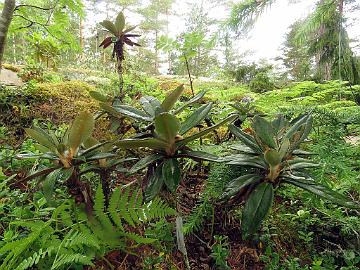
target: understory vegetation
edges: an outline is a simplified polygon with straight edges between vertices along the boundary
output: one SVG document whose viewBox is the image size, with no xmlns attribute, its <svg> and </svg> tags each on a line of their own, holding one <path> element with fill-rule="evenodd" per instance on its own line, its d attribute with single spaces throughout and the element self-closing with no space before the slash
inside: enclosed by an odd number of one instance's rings
<svg viewBox="0 0 360 270">
<path fill-rule="evenodd" d="M 214 22 L 206 11 L 211 5 L 206 1 L 195 3 L 188 15 L 187 30 L 173 38 L 168 32 L 170 11 L 176 1 L 109 1 L 107 19 L 97 24 L 90 37 L 85 37 L 83 31 L 85 12 L 95 15 L 97 6 L 85 8 L 82 0 L 38 1 L 21 1 L 5 0 L 1 19 L 9 24 L 3 32 L 8 44 L 4 54 L 0 47 L 0 270 L 51 269 L 98 270 L 132 269 L 255 270 L 360 270 L 360 63 L 347 36 L 343 6 L 354 1 L 318 1 L 309 16 L 293 24 L 286 38 L 282 58 L 285 71 L 265 61 L 260 63 L 239 61 L 231 40 L 239 37 L 239 31 L 248 31 L 266 7 L 276 1 L 223 1 L 231 11 L 226 21 Z M 143 18 L 139 25 L 123 14 L 136 14 Z M 159 75 L 160 65 L 168 64 L 168 75 Z M 218 47 L 223 49 L 223 60 L 219 58 Z M 219 27 L 215 35 L 209 26 Z M 159 17 L 167 17 L 166 25 Z"/>
</svg>

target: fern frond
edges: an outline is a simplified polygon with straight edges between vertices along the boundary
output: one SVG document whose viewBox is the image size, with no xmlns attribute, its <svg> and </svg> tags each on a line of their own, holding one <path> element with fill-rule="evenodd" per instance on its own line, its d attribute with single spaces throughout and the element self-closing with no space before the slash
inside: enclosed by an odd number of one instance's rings
<svg viewBox="0 0 360 270">
<path fill-rule="evenodd" d="M 132 219 L 128 209 L 128 202 L 130 190 L 131 189 L 127 188 L 123 194 L 121 199 L 119 203 L 119 211 L 121 216 L 130 226 L 135 227 L 135 225 Z"/>
<path fill-rule="evenodd" d="M 19 258 L 35 241 L 39 239 L 43 231 L 49 227 L 51 221 L 46 222 L 40 221 L 34 222 L 14 222 L 14 224 L 30 227 L 32 231 L 28 236 L 28 237 L 11 242 L 3 246 L 0 250 L 0 254 L 3 254 L 9 252 L 3 261 L 2 265 L 0 266 L 0 270 L 13 269 L 17 262 Z"/>
<path fill-rule="evenodd" d="M 109 214 L 115 225 L 121 230 L 123 230 L 124 229 L 122 224 L 121 219 L 118 213 L 117 212 L 117 208 L 118 210 L 121 194 L 121 188 L 119 187 L 117 187 L 113 192 L 112 196 L 110 197 L 108 210 L 109 212 Z"/>
<path fill-rule="evenodd" d="M 143 204 L 142 203 L 142 197 L 139 196 L 140 192 L 142 195 L 142 192 L 137 191 L 133 191 L 129 201 L 128 206 L 129 212 L 132 219 L 135 224 L 140 224 L 141 222 L 141 214 L 139 215 L 137 214 L 142 212 L 138 210 L 142 209 L 141 208 L 136 206 Z"/>
<path fill-rule="evenodd" d="M 52 218 L 58 222 L 61 221 L 62 224 L 68 227 L 71 227 L 73 224 L 72 218 L 70 214 L 71 210 L 71 206 L 69 202 L 67 201 L 57 207 L 53 213 Z"/>
<path fill-rule="evenodd" d="M 143 207 L 144 214 L 145 216 L 148 221 L 158 218 L 162 218 L 168 216 L 176 215 L 176 211 L 170 207 L 165 204 L 159 197 L 157 197 L 151 201 Z"/>
<path fill-rule="evenodd" d="M 192 212 L 187 218 L 186 220 L 186 224 L 184 224 L 184 234 L 187 235 L 194 232 L 199 231 L 206 220 L 209 217 L 213 210 L 213 206 L 210 201 L 208 197 L 205 197 L 202 202 L 196 206 L 196 207 Z"/>
<path fill-rule="evenodd" d="M 53 264 L 51 268 L 51 270 L 53 270 L 57 269 L 61 267 L 69 264 L 80 263 L 83 265 L 93 265 L 92 260 L 92 258 L 81 254 L 61 254 L 57 259 L 57 260 L 53 262 Z"/>
<path fill-rule="evenodd" d="M 111 221 L 109 217 L 105 212 L 105 197 L 103 193 L 102 185 L 98 185 L 95 195 L 94 212 L 99 221 L 107 233 L 111 233 L 114 229 Z"/>
<path fill-rule="evenodd" d="M 54 250 L 51 246 L 51 248 L 49 248 L 44 251 L 41 248 L 39 251 L 35 252 L 28 258 L 22 261 L 15 269 L 16 270 L 24 270 L 29 268 L 37 264 L 41 260 L 39 259 L 44 259 L 46 256 L 52 254 L 50 253 Z"/>
<path fill-rule="evenodd" d="M 86 246 L 93 247 L 97 249 L 99 249 L 100 248 L 98 240 L 91 234 L 89 234 L 73 230 L 66 235 L 64 240 L 65 244 L 64 247 L 79 247 Z"/>
<path fill-rule="evenodd" d="M 124 233 L 123 235 L 129 238 L 130 239 L 134 240 L 137 244 L 150 244 L 158 240 L 154 238 L 151 238 L 145 237 L 135 233 Z"/>
</svg>

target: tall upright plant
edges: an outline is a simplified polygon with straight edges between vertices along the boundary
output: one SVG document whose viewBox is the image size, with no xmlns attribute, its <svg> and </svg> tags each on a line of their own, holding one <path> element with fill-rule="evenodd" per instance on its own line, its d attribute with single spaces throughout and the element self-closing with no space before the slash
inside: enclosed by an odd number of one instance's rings
<svg viewBox="0 0 360 270">
<path fill-rule="evenodd" d="M 105 20 L 100 23 L 105 29 L 109 33 L 114 36 L 109 36 L 105 38 L 102 42 L 99 47 L 103 47 L 104 49 L 108 47 L 113 44 L 113 50 L 112 55 L 113 59 L 116 55 L 117 65 L 117 70 L 119 77 L 119 94 L 118 98 L 122 101 L 124 94 L 123 90 L 124 86 L 123 75 L 123 61 L 125 60 L 124 53 L 124 48 L 125 44 L 132 46 L 139 46 L 141 45 L 131 40 L 132 37 L 140 37 L 140 35 L 136 34 L 129 33 L 136 28 L 136 26 L 132 26 L 126 29 L 125 28 L 125 18 L 123 12 L 119 12 L 114 23 L 108 20 Z"/>
</svg>

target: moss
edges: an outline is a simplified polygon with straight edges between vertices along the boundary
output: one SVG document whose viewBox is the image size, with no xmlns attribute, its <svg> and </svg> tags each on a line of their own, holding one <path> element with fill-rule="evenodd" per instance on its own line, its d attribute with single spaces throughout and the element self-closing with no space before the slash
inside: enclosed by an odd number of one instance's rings
<svg viewBox="0 0 360 270">
<path fill-rule="evenodd" d="M 78 81 L 69 81 L 59 83 L 44 83 L 32 85 L 29 90 L 23 89 L 19 89 L 3 93 L 5 100 L 9 101 L 5 104 L 1 104 L 3 108 L 0 112 L 0 119 L 2 123 L 8 127 L 13 136 L 18 138 L 23 136 L 23 128 L 31 126 L 33 120 L 38 119 L 41 121 L 49 121 L 56 126 L 63 124 L 71 123 L 78 113 L 82 111 L 89 111 L 95 113 L 98 109 L 98 102 L 92 99 L 88 93 L 95 88 L 86 83 Z M 109 131 L 107 121 L 104 119 L 97 124 L 98 128 L 96 136 L 98 139 L 109 138 Z"/>
<path fill-rule="evenodd" d="M 95 112 L 98 108 L 97 102 L 92 99 L 88 93 L 95 88 L 86 83 L 78 81 L 66 81 L 68 82 L 54 83 L 46 83 L 38 84 L 36 88 L 32 91 L 32 95 L 38 102 L 31 104 L 35 118 L 44 119 L 48 119 L 55 124 L 67 123 L 72 121 L 79 112 L 86 111 Z"/>
<path fill-rule="evenodd" d="M 19 66 L 5 63 L 3 65 L 2 63 L 2 68 L 13 71 L 14 72 L 20 72 L 21 68 Z"/>
</svg>

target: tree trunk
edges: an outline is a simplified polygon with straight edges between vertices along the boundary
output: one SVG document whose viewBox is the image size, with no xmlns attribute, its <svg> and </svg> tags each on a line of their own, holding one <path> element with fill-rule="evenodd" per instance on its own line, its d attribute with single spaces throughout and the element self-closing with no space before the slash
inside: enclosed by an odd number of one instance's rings
<svg viewBox="0 0 360 270">
<path fill-rule="evenodd" d="M 0 71 L 1 73 L 2 61 L 3 59 L 6 42 L 7 34 L 10 24 L 12 20 L 15 7 L 15 0 L 5 0 L 3 10 L 0 19 Z"/>
<path fill-rule="evenodd" d="M 338 36 L 339 34 L 338 43 L 338 74 L 340 82 L 342 80 L 341 71 L 341 52 L 342 54 L 341 48 L 342 50 L 341 45 L 342 37 L 341 33 L 342 29 L 343 13 L 344 5 L 344 0 L 340 0 L 338 5 L 339 13 L 339 31 Z"/>
<path fill-rule="evenodd" d="M 82 61 L 84 56 L 84 39 L 83 30 L 84 28 L 83 21 L 82 17 L 80 17 L 79 26 L 79 41 L 81 52 L 80 57 L 80 61 Z"/>
<path fill-rule="evenodd" d="M 155 33 L 155 74 L 158 74 L 159 72 L 159 67 L 158 52 L 158 31 L 156 28 Z"/>
<path fill-rule="evenodd" d="M 183 54 L 185 61 L 186 69 L 188 74 L 190 85 L 191 90 L 192 94 L 193 98 L 194 96 L 193 82 L 190 70 L 190 68 L 188 60 L 185 54 Z"/>
</svg>

